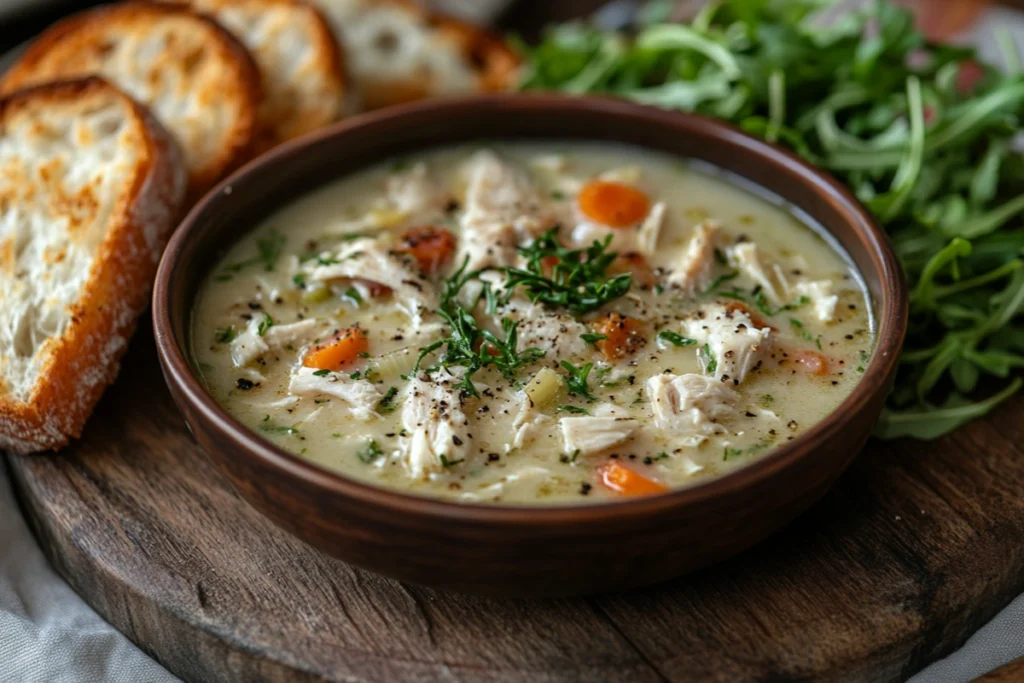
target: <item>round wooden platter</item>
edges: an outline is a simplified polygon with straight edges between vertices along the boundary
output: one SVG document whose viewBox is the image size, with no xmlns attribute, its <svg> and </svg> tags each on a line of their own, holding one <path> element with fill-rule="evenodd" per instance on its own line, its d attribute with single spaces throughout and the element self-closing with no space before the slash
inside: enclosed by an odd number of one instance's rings
<svg viewBox="0 0 1024 683">
<path fill-rule="evenodd" d="M 193 441 L 167 393 L 156 362 L 151 333 L 143 331 L 134 341 L 118 381 L 108 392 L 79 442 L 61 454 L 7 458 L 21 501 L 53 565 L 95 609 L 178 676 L 191 681 L 593 681 L 900 680 L 954 649 L 1024 588 L 1024 403 L 1019 402 L 936 443 L 872 443 L 827 498 L 782 533 L 733 560 L 661 586 L 635 593 L 549 601 L 493 600 L 438 592 L 385 579 L 328 558 L 265 521 L 233 492 Z"/>
</svg>

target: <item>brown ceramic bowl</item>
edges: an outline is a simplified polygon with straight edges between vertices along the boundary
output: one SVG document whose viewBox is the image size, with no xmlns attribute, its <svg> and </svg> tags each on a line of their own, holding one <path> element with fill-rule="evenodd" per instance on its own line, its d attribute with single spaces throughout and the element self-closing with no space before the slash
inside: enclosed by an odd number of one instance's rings
<svg viewBox="0 0 1024 683">
<path fill-rule="evenodd" d="M 171 391 L 195 437 L 243 496 L 266 516 L 315 547 L 358 566 L 415 583 L 477 593 L 513 595 L 569 595 L 639 586 L 665 580 L 737 553 L 785 525 L 823 495 L 865 443 L 889 389 L 906 326 L 907 298 L 898 263 L 885 236 L 858 202 L 835 181 L 789 153 L 713 120 L 602 99 L 572 99 L 553 96 L 498 95 L 471 99 L 424 102 L 358 117 L 274 150 L 237 172 L 195 207 L 171 240 L 159 269 L 153 308 L 158 353 Z M 877 349 L 859 385 L 831 416 L 779 450 L 741 470 L 714 481 L 649 498 L 578 507 L 505 507 L 444 502 L 381 489 L 324 469 L 283 450 L 246 428 L 222 409 L 195 378 L 190 350 L 190 315 L 200 281 L 227 247 L 279 206 L 317 186 L 385 158 L 433 146 L 495 138 L 580 139 L 628 143 L 705 161 L 739 175 L 790 202 L 830 231 L 850 255 L 867 283 L 877 313 Z"/>
</svg>

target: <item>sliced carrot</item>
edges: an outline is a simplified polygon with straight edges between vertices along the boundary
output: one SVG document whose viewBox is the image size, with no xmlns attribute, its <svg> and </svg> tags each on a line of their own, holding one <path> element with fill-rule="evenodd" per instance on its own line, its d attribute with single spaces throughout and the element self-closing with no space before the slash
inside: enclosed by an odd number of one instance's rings
<svg viewBox="0 0 1024 683">
<path fill-rule="evenodd" d="M 632 354 L 644 345 L 647 341 L 643 333 L 644 326 L 641 321 L 615 313 L 611 313 L 591 323 L 594 331 L 607 337 L 596 342 L 597 349 L 609 360 L 616 360 Z"/>
<path fill-rule="evenodd" d="M 303 359 L 303 366 L 324 370 L 337 371 L 358 359 L 359 355 L 367 352 L 368 346 L 368 340 L 363 330 L 357 327 L 353 327 L 342 330 L 325 343 L 315 346 L 308 351 Z"/>
<path fill-rule="evenodd" d="M 643 220 L 649 212 L 650 201 L 646 194 L 632 186 L 617 182 L 594 180 L 585 185 L 577 197 L 579 208 L 585 215 L 595 221 L 613 228 L 622 228 L 631 227 Z"/>
<path fill-rule="evenodd" d="M 738 311 L 747 315 L 755 327 L 760 328 L 767 328 L 777 332 L 778 328 L 774 326 L 752 311 L 748 306 L 741 302 L 733 300 L 724 305 L 725 309 L 732 312 Z"/>
<path fill-rule="evenodd" d="M 398 251 L 410 254 L 417 262 L 422 270 L 429 275 L 435 273 L 448 263 L 454 253 L 456 245 L 456 238 L 451 232 L 443 228 L 431 226 L 421 226 L 408 229 L 402 236 Z"/>
<path fill-rule="evenodd" d="M 796 350 L 788 352 L 788 357 L 802 366 L 804 370 L 815 375 L 823 376 L 829 374 L 829 365 L 827 357 L 823 354 L 812 350 Z"/>
<path fill-rule="evenodd" d="M 610 271 L 614 274 L 630 273 L 635 284 L 644 289 L 649 289 L 657 283 L 653 270 L 644 256 L 636 252 L 620 253 L 610 267 Z"/>
<path fill-rule="evenodd" d="M 648 478 L 628 468 L 616 461 L 612 460 L 601 466 L 597 470 L 600 482 L 607 488 L 615 492 L 629 496 L 646 496 L 665 492 L 669 490 L 665 485 Z"/>
</svg>

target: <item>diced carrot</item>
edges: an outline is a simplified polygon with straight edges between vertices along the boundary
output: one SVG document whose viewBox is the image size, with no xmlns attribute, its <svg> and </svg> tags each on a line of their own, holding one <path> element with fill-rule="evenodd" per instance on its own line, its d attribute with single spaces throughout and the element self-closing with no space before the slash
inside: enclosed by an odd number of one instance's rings
<svg viewBox="0 0 1024 683">
<path fill-rule="evenodd" d="M 656 279 L 653 270 L 643 255 L 636 252 L 620 253 L 610 267 L 610 272 L 615 274 L 630 273 L 635 284 L 641 288 L 648 289 L 656 285 Z"/>
<path fill-rule="evenodd" d="M 829 365 L 827 357 L 822 353 L 810 350 L 802 350 L 788 351 L 788 357 L 803 367 L 808 372 L 815 375 L 823 376 L 829 374 Z"/>
<path fill-rule="evenodd" d="M 310 349 L 303 359 L 303 366 L 323 370 L 337 371 L 356 360 L 360 354 L 366 353 L 368 348 L 368 340 L 363 330 L 357 327 L 343 329 L 328 341 Z"/>
<path fill-rule="evenodd" d="M 558 256 L 552 255 L 541 258 L 541 270 L 543 275 L 548 278 L 552 276 L 554 268 L 561 260 Z"/>
<path fill-rule="evenodd" d="M 414 258 L 425 273 L 432 274 L 441 269 L 451 258 L 456 248 L 456 238 L 451 232 L 443 228 L 431 226 L 421 226 L 408 229 L 402 236 L 398 251 L 408 253 Z"/>
<path fill-rule="evenodd" d="M 738 311 L 747 315 L 755 327 L 760 328 L 767 328 L 777 332 L 778 328 L 774 326 L 755 313 L 746 305 L 738 301 L 732 300 L 724 305 L 725 309 L 733 312 Z"/>
<path fill-rule="evenodd" d="M 643 334 L 644 326 L 641 321 L 614 313 L 610 313 L 591 324 L 594 331 L 607 337 L 596 342 L 597 349 L 609 360 L 617 360 L 633 353 L 643 346 L 647 341 Z"/>
<path fill-rule="evenodd" d="M 634 187 L 623 183 L 595 180 L 585 185 L 577 197 L 579 208 L 588 217 L 604 225 L 615 228 L 631 227 L 643 220 L 649 211 L 650 201 L 646 194 Z"/>
<path fill-rule="evenodd" d="M 616 461 L 612 460 L 601 466 L 597 470 L 600 482 L 607 488 L 615 492 L 629 496 L 645 496 L 663 493 L 669 490 L 667 486 L 641 475 Z"/>
</svg>

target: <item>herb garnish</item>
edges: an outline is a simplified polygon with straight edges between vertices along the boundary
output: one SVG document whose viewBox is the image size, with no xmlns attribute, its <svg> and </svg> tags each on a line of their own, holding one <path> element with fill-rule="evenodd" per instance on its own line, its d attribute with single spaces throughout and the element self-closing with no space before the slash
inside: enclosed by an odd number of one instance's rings
<svg viewBox="0 0 1024 683">
<path fill-rule="evenodd" d="M 271 229 L 266 236 L 256 240 L 258 253 L 254 258 L 223 266 L 224 273 L 220 277 L 230 280 L 230 274 L 236 273 L 252 265 L 262 264 L 265 271 L 269 272 L 273 271 L 286 243 L 286 237 L 275 229 Z"/>
<path fill-rule="evenodd" d="M 595 345 L 599 341 L 607 340 L 608 339 L 607 335 L 596 333 L 584 333 L 580 335 L 581 339 L 588 344 Z"/>
<path fill-rule="evenodd" d="M 417 376 L 422 362 L 427 356 L 441 348 L 445 349 L 436 363 L 425 371 L 429 374 L 441 368 L 462 367 L 467 369 L 461 380 L 455 384 L 463 393 L 476 397 L 478 393 L 471 379 L 474 373 L 487 366 L 492 366 L 499 370 L 508 381 L 515 382 L 518 369 L 536 361 L 545 355 L 545 351 L 538 348 L 529 348 L 518 352 L 518 322 L 504 317 L 501 322 L 503 338 L 479 326 L 472 313 L 481 299 L 486 299 L 489 305 L 495 296 L 489 282 L 481 281 L 481 292 L 468 308 L 459 301 L 459 295 L 466 283 L 479 277 L 483 270 L 466 272 L 468 258 L 455 273 L 444 281 L 437 314 L 448 324 L 449 336 L 427 346 L 421 350 L 410 376 Z"/>
<path fill-rule="evenodd" d="M 738 277 L 740 273 L 737 271 L 731 271 L 721 275 L 714 279 L 711 283 L 705 290 L 704 294 L 715 292 L 721 285 Z"/>
<path fill-rule="evenodd" d="M 378 410 L 383 413 L 390 413 L 396 410 L 397 406 L 394 401 L 398 391 L 397 387 L 391 386 L 382 398 L 377 405 Z"/>
<path fill-rule="evenodd" d="M 274 322 L 272 318 L 268 313 L 264 312 L 263 317 L 259 322 L 257 326 L 257 332 L 260 337 L 264 336 L 269 329 L 269 328 L 273 326 Z"/>
<path fill-rule="evenodd" d="M 754 303 L 760 312 L 769 317 L 774 316 L 782 312 L 793 310 L 810 302 L 808 296 L 802 296 L 795 302 L 788 303 L 777 308 L 772 308 L 770 304 L 767 300 L 763 292 L 758 292 L 755 296 Z"/>
<path fill-rule="evenodd" d="M 580 415 L 589 415 L 589 412 L 585 409 L 577 406 L 567 405 L 561 405 L 556 408 L 556 412 L 562 412 Z"/>
<path fill-rule="evenodd" d="M 806 341 L 814 343 L 820 351 L 821 348 L 821 336 L 819 335 L 816 337 L 806 330 L 802 322 L 792 317 L 789 321 L 791 325 L 799 336 Z"/>
<path fill-rule="evenodd" d="M 723 461 L 727 461 L 731 457 L 735 457 L 743 454 L 745 450 L 740 449 L 725 447 L 723 451 Z"/>
<path fill-rule="evenodd" d="M 277 426 L 269 423 L 269 414 L 264 419 L 264 424 L 260 426 L 260 430 L 267 433 L 293 435 L 298 434 L 298 429 L 290 426 Z"/>
<path fill-rule="evenodd" d="M 369 439 L 363 449 L 357 451 L 356 456 L 364 463 L 370 463 L 383 454 L 383 452 L 375 439 Z"/>
<path fill-rule="evenodd" d="M 460 463 L 464 462 L 464 459 L 448 460 L 445 454 L 440 454 L 439 459 L 443 468 L 449 468 Z"/>
<path fill-rule="evenodd" d="M 712 375 L 716 373 L 718 366 L 718 362 L 711 350 L 709 344 L 705 343 L 701 348 L 699 352 L 701 362 L 707 374 Z"/>
<path fill-rule="evenodd" d="M 319 377 L 327 376 L 333 372 L 329 369 L 318 369 L 320 370 L 315 370 L 312 374 Z"/>
<path fill-rule="evenodd" d="M 569 464 L 574 463 L 580 453 L 580 449 L 576 448 L 571 454 L 564 454 L 560 455 L 559 459 L 561 463 Z"/>
<path fill-rule="evenodd" d="M 978 374 L 1007 377 L 1023 364 L 1024 310 L 1024 162 L 1012 143 L 1024 117 L 1024 83 L 1017 67 L 1021 59 L 1005 41 L 997 43 L 1009 68 L 1005 75 L 980 62 L 971 48 L 933 43 L 914 29 L 913 13 L 890 2 L 871 3 L 825 24 L 818 20 L 823 5 L 816 0 L 772 2 L 736 0 L 706 4 L 689 26 L 666 23 L 649 11 L 635 36 L 606 32 L 584 23 L 563 24 L 547 33 L 539 46 L 519 46 L 525 60 L 521 88 L 615 95 L 641 103 L 717 117 L 790 148 L 844 182 L 871 210 L 890 234 L 912 291 L 909 332 L 896 383 L 877 431 L 882 435 L 933 438 L 985 413 L 1019 388 L 1015 381 L 988 400 L 970 400 Z M 981 78 L 971 85 L 957 77 L 980 64 Z"/>
<path fill-rule="evenodd" d="M 364 302 L 363 298 L 355 287 L 349 287 L 345 292 L 343 296 L 348 299 L 354 302 L 357 307 L 360 307 Z"/>
<path fill-rule="evenodd" d="M 215 341 L 218 343 L 230 343 L 237 335 L 236 331 L 233 326 L 230 325 L 222 328 L 217 328 L 215 331 Z"/>
<path fill-rule="evenodd" d="M 611 236 L 584 249 L 571 249 L 561 246 L 557 239 L 558 229 L 553 227 L 528 245 L 518 249 L 519 253 L 528 260 L 525 269 L 506 267 L 505 302 L 509 299 L 517 286 L 524 286 L 529 300 L 564 308 L 577 315 L 586 314 L 626 294 L 631 285 L 631 274 L 625 273 L 608 277 L 606 271 L 617 256 L 617 252 L 608 252 Z M 550 275 L 545 275 L 544 261 L 553 257 L 558 260 L 550 267 Z"/>
<path fill-rule="evenodd" d="M 697 341 L 693 339 L 682 336 L 669 330 L 663 330 L 656 336 L 660 339 L 670 343 L 676 347 L 696 345 Z"/>
<path fill-rule="evenodd" d="M 564 360 L 560 364 L 562 368 L 566 370 L 568 374 L 563 375 L 564 382 L 569 392 L 593 402 L 597 398 L 590 392 L 587 381 L 588 377 L 594 363 L 588 363 L 578 368 L 568 361 Z"/>
</svg>

